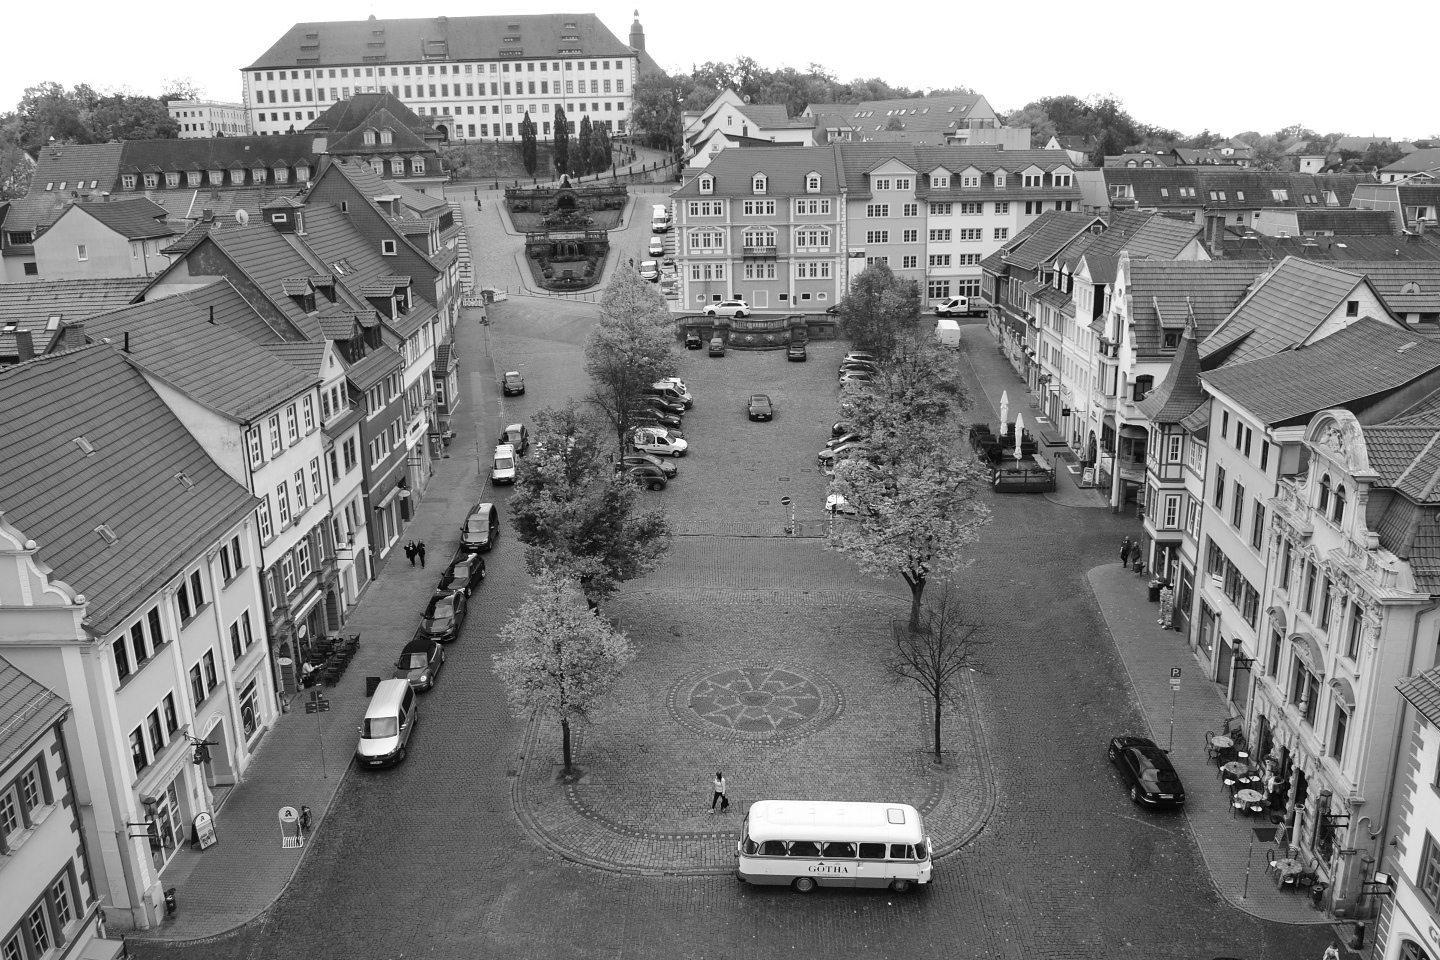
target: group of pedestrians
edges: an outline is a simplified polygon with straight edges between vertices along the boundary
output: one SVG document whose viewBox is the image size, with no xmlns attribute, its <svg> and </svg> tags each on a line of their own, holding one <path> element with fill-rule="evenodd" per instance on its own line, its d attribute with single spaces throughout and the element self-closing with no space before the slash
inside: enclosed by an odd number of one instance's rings
<svg viewBox="0 0 1440 960">
<path fill-rule="evenodd" d="M 413 567 L 418 557 L 420 567 L 425 568 L 426 544 L 422 541 L 407 541 L 404 548 L 405 554 Z"/>
</svg>

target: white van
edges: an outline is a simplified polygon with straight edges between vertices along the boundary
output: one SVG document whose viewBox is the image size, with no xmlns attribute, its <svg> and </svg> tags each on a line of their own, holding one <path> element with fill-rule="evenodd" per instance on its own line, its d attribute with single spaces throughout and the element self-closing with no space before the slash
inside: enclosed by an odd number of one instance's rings
<svg viewBox="0 0 1440 960">
<path fill-rule="evenodd" d="M 495 446 L 491 476 L 492 482 L 499 484 L 503 483 L 512 484 L 516 481 L 516 454 L 514 446 L 508 443 Z"/>
<path fill-rule="evenodd" d="M 938 343 L 942 346 L 954 349 L 959 347 L 961 339 L 961 330 L 957 321 L 949 318 L 938 318 L 935 332 L 935 336 Z"/>
<path fill-rule="evenodd" d="M 370 768 L 394 765 L 404 760 L 407 753 L 409 739 L 418 720 L 418 702 L 411 684 L 405 679 L 387 679 L 380 682 L 367 708 L 362 725 L 359 729 L 360 737 L 356 752 L 357 765 Z"/>
<path fill-rule="evenodd" d="M 664 233 L 668 231 L 671 222 L 669 210 L 668 206 L 663 204 L 657 204 L 652 207 L 652 233 Z"/>
</svg>

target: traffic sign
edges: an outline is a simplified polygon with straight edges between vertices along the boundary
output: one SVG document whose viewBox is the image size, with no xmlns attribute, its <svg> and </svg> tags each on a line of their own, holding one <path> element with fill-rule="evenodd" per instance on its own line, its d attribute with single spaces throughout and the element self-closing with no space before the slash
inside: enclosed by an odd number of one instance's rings
<svg viewBox="0 0 1440 960">
<path fill-rule="evenodd" d="M 1173 680 L 1179 680 L 1181 677 L 1181 667 L 1172 667 L 1170 670 L 1170 678 Z"/>
<path fill-rule="evenodd" d="M 299 812 L 295 807 L 286 805 L 280 808 L 278 814 L 279 819 L 282 824 L 291 824 L 298 823 L 299 817 Z"/>
<path fill-rule="evenodd" d="M 779 501 L 782 506 L 789 506 L 792 502 L 790 496 L 783 496 Z"/>
<path fill-rule="evenodd" d="M 1172 690 L 1178 690 L 1180 686 L 1180 679 L 1176 678 L 1171 678 L 1169 682 Z"/>
</svg>

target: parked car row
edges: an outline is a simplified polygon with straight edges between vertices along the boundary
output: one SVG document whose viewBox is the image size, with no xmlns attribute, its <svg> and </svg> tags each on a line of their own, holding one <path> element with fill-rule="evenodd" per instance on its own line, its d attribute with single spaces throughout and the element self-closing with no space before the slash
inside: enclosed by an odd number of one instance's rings
<svg viewBox="0 0 1440 960">
<path fill-rule="evenodd" d="M 660 457 L 677 458 L 688 452 L 688 443 L 680 429 L 684 412 L 693 406 L 693 398 L 683 381 L 676 377 L 669 377 L 655 382 L 644 391 L 640 399 L 643 408 L 631 413 L 637 424 L 630 434 L 631 449 L 616 466 L 617 471 L 623 471 L 631 481 L 653 491 L 661 490 L 678 475 L 678 467 L 672 463 L 666 464 Z"/>
</svg>

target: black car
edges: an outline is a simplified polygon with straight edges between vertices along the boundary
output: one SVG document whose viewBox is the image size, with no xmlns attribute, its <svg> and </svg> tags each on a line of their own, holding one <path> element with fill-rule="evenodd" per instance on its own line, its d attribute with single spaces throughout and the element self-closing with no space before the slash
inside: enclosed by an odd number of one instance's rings
<svg viewBox="0 0 1440 960">
<path fill-rule="evenodd" d="M 631 416 L 632 422 L 638 425 L 657 423 L 669 427 L 679 428 L 683 423 L 680 417 L 665 411 L 647 405 L 640 409 L 632 411 Z"/>
<path fill-rule="evenodd" d="M 685 411 L 685 406 L 682 402 L 652 395 L 645 395 L 640 398 L 642 402 L 653 408 L 681 417 Z"/>
<path fill-rule="evenodd" d="M 685 348 L 695 350 L 702 349 L 703 345 L 703 340 L 697 332 L 688 332 L 685 337 Z"/>
<path fill-rule="evenodd" d="M 505 396 L 520 395 L 525 393 L 525 385 L 522 375 L 517 371 L 509 371 L 504 373 L 501 383 L 502 391 Z"/>
<path fill-rule="evenodd" d="M 825 309 L 825 314 L 833 316 L 839 315 L 841 311 L 840 304 L 834 304 Z"/>
<path fill-rule="evenodd" d="M 802 362 L 807 360 L 806 344 L 803 342 L 791 342 L 787 349 L 787 361 Z"/>
<path fill-rule="evenodd" d="M 664 490 L 668 481 L 665 472 L 660 468 L 648 463 L 642 463 L 622 467 L 628 479 L 650 491 Z"/>
<path fill-rule="evenodd" d="M 442 646 L 434 637 L 420 636 L 412 640 L 405 646 L 396 662 L 392 677 L 399 679 L 406 679 L 415 690 L 427 690 L 433 688 L 439 672 L 445 661 L 445 654 Z"/>
<path fill-rule="evenodd" d="M 832 438 L 837 438 L 849 433 L 855 432 L 853 424 L 846 421 L 838 421 L 832 427 Z"/>
<path fill-rule="evenodd" d="M 456 641 L 468 611 L 468 600 L 465 594 L 459 591 L 451 593 L 437 593 L 431 599 L 422 617 L 420 635 L 430 637 L 443 643 Z"/>
<path fill-rule="evenodd" d="M 678 466 L 671 460 L 664 460 L 651 454 L 638 451 L 633 451 L 622 457 L 621 462 L 626 468 L 646 464 L 659 468 L 665 475 L 667 480 L 674 479 L 678 474 Z"/>
<path fill-rule="evenodd" d="M 1115 765 L 1128 785 L 1130 798 L 1138 804 L 1150 806 L 1177 806 L 1185 804 L 1186 796 L 1183 786 L 1166 753 L 1152 741 L 1143 737 L 1123 735 L 1112 738 L 1106 751 L 1110 762 Z"/>
<path fill-rule="evenodd" d="M 750 397 L 747 409 L 748 417 L 751 421 L 768 420 L 773 419 L 773 407 L 770 398 L 763 394 L 755 394 Z"/>
<path fill-rule="evenodd" d="M 444 593 L 462 591 L 468 595 L 485 580 L 486 570 L 484 558 L 480 554 L 461 550 L 452 561 L 440 579 L 438 591 Z"/>
</svg>

